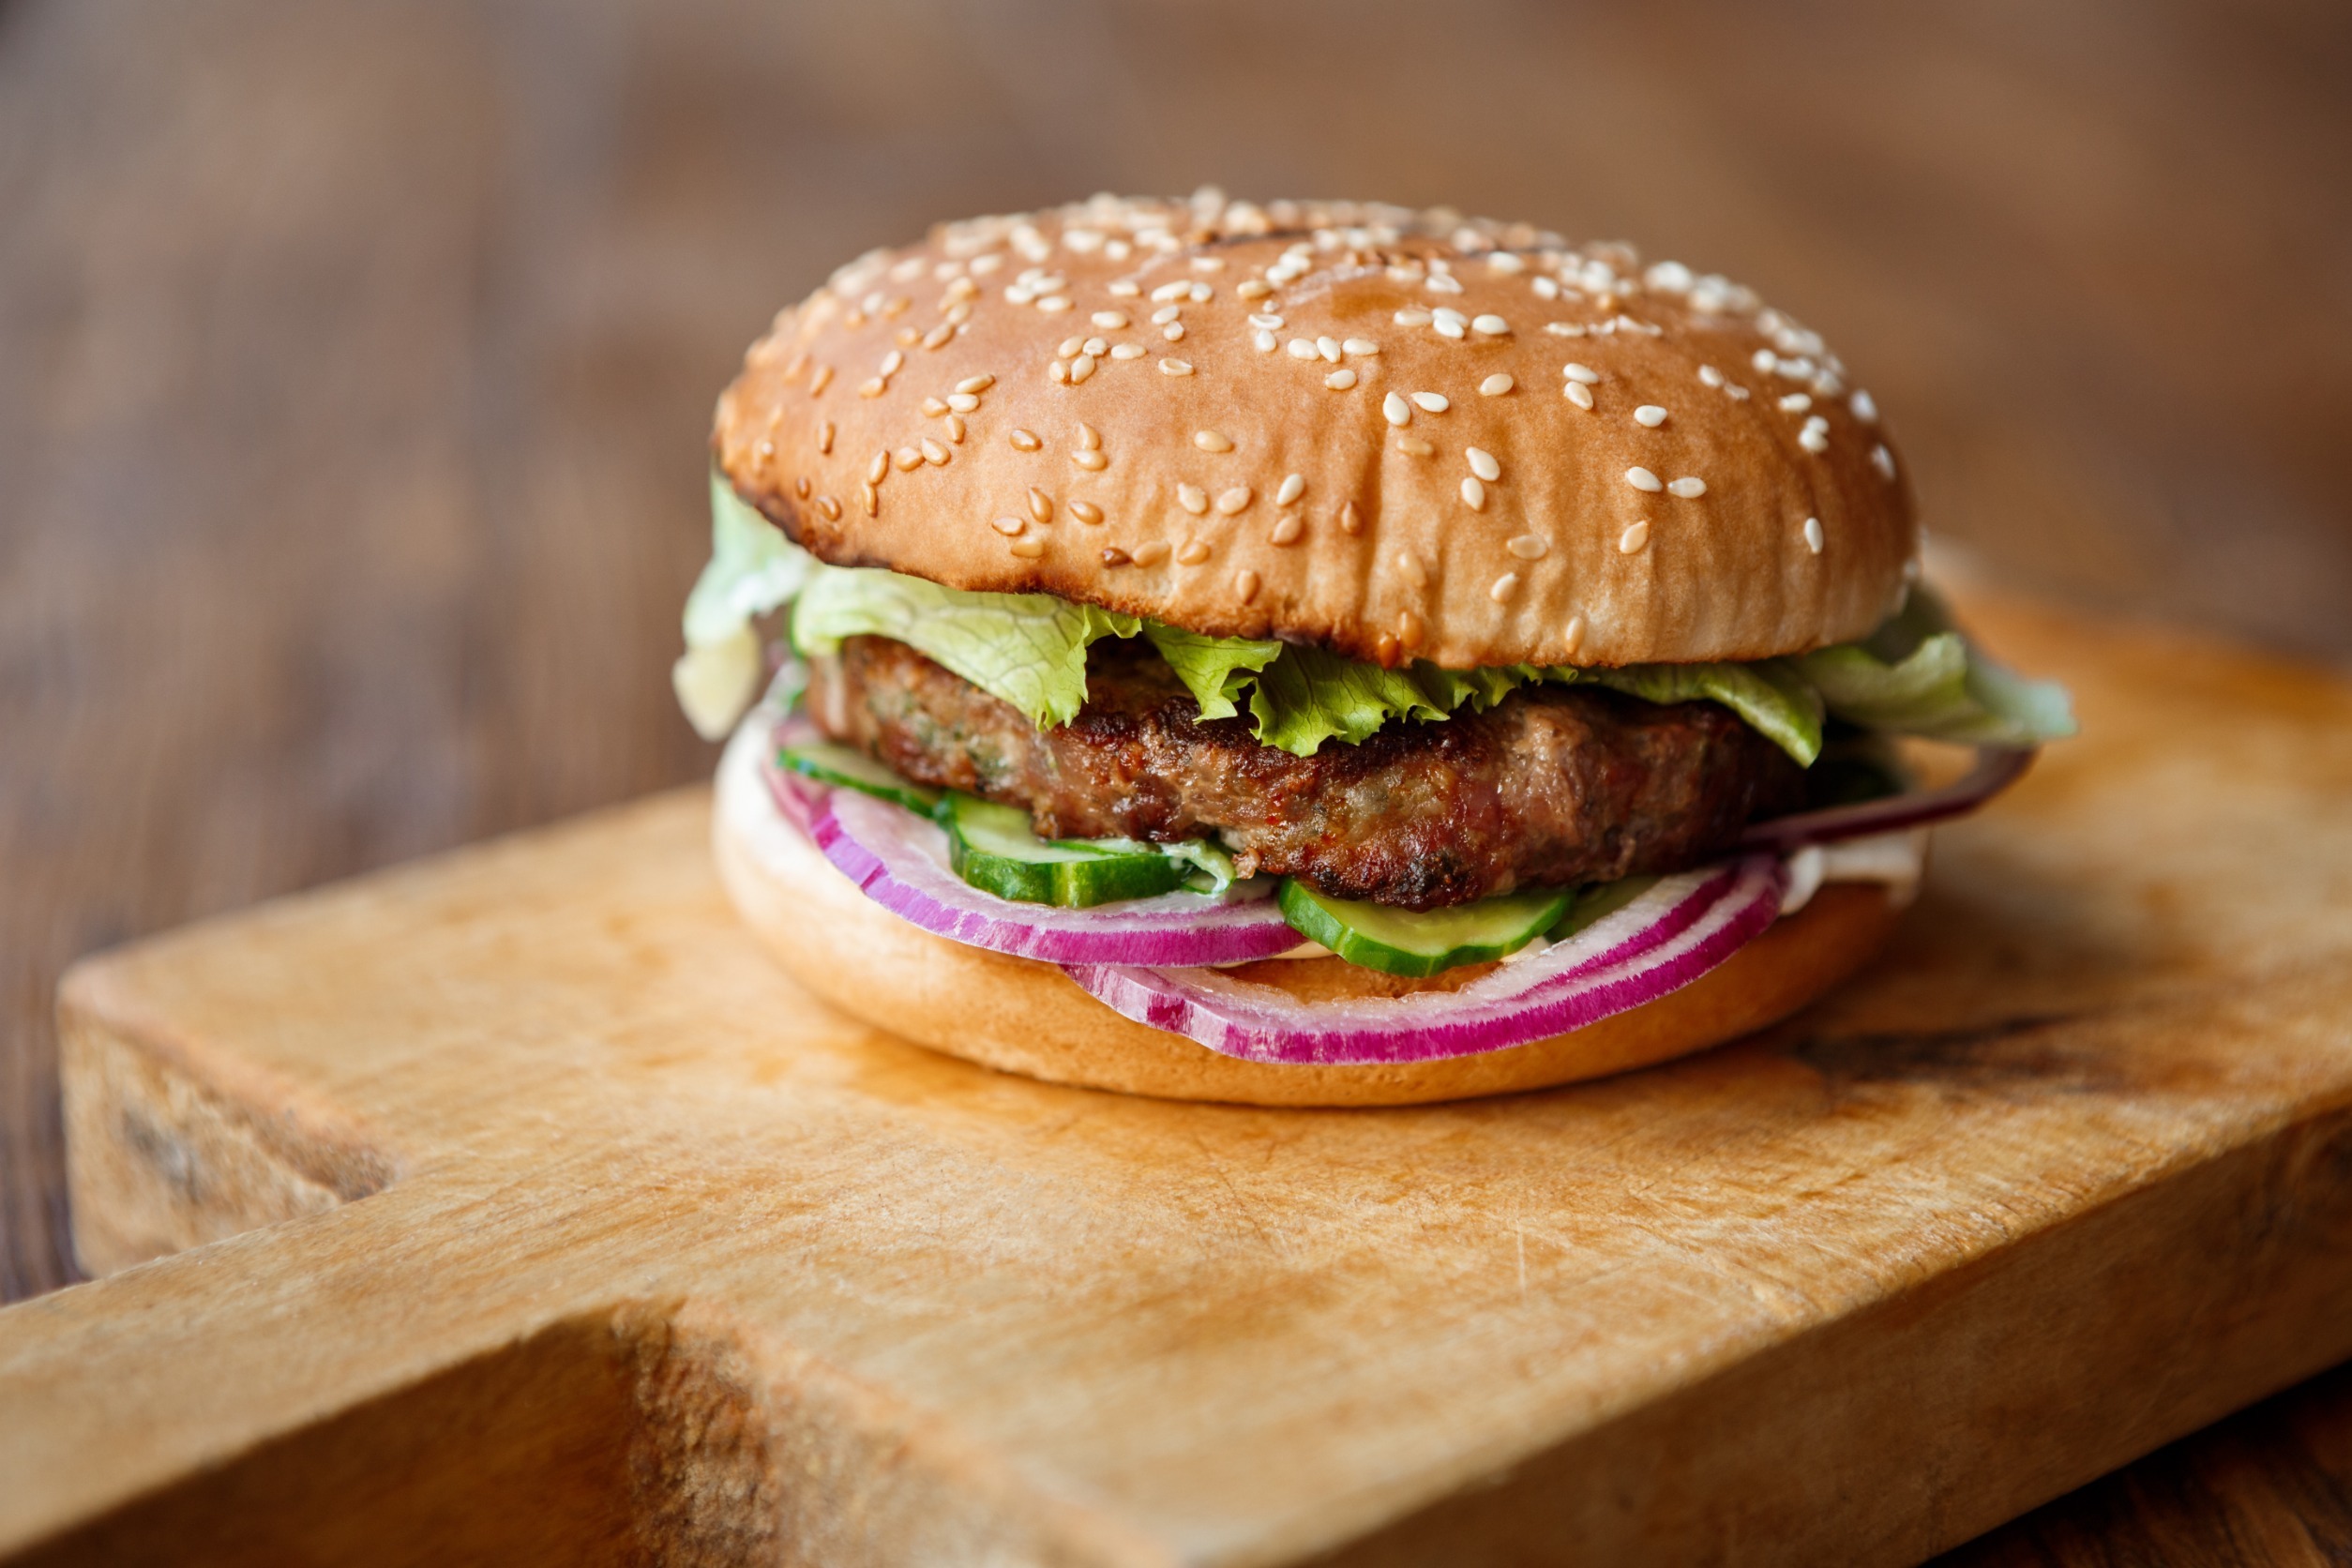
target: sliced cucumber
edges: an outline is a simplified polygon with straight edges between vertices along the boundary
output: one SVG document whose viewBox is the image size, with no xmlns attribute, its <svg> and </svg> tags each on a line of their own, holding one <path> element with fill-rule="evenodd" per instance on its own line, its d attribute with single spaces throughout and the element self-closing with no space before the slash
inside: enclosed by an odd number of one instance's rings
<svg viewBox="0 0 2352 1568">
<path fill-rule="evenodd" d="M 1486 898 L 1474 903 L 1421 912 L 1367 902 L 1334 899 L 1291 878 L 1284 880 L 1278 896 L 1282 912 L 1293 928 L 1347 961 L 1394 974 L 1425 977 L 1463 964 L 1498 960 L 1559 925 L 1576 897 L 1573 888 L 1535 889 Z"/>
<path fill-rule="evenodd" d="M 1575 901 L 1568 912 L 1547 934 L 1552 941 L 1560 941 L 1592 925 L 1602 918 L 1629 904 L 1659 881 L 1657 876 L 1645 875 L 1629 877 L 1611 882 L 1587 884 L 1577 890 Z"/>
<path fill-rule="evenodd" d="M 1187 867 L 1146 845 L 1136 851 L 1099 847 L 1078 841 L 1047 842 L 1033 834 L 1026 811 L 956 792 L 949 795 L 940 816 L 949 832 L 953 867 L 967 882 L 1003 898 L 1078 908 L 1168 893 L 1179 887 Z"/>
<path fill-rule="evenodd" d="M 777 757 L 782 767 L 830 786 L 848 788 L 891 802 L 927 818 L 937 817 L 943 792 L 909 782 L 874 759 L 849 746 L 822 741 L 784 747 Z"/>
</svg>

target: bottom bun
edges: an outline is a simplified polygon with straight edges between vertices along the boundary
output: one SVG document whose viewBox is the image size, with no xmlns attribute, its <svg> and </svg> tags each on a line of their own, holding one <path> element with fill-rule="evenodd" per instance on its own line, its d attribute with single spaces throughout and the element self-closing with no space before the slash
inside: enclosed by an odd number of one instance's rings
<svg viewBox="0 0 2352 1568">
<path fill-rule="evenodd" d="M 1059 1083 L 1178 1099 L 1310 1108 L 1402 1105 L 1512 1093 L 1616 1073 L 1705 1048 L 1784 1019 L 1848 976 L 1877 951 L 1900 912 L 1878 883 L 1832 883 L 1709 973 L 1666 996 L 1568 1033 L 1501 1050 L 1438 1060 L 1363 1065 L 1292 1065 L 1244 1061 L 1126 1018 L 1094 1000 L 1057 966 L 963 944 L 926 931 L 871 901 L 778 813 L 754 767 L 722 767 L 714 831 L 719 874 L 739 912 L 779 962 L 804 988 L 851 1016 L 903 1039 L 997 1069 Z M 1398 994 L 1398 979 L 1329 958 L 1259 963 L 1252 972 L 1299 995 Z"/>
</svg>

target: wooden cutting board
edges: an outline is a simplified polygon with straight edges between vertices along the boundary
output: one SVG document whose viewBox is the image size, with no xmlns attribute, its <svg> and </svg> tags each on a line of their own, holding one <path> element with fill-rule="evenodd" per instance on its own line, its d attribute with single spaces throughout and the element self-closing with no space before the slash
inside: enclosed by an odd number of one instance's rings
<svg viewBox="0 0 2352 1568">
<path fill-rule="evenodd" d="M 1288 1111 L 1160 1103 L 1029 1083 L 901 1046 L 826 1014 L 772 970 L 732 922 L 706 862 L 707 797 L 686 792 L 256 910 L 103 957 L 72 974 L 63 1003 L 77 1241 L 98 1281 L 0 1312 L 0 1547 L 14 1561 L 1056 1563 L 1578 1562 L 1899 1563 L 1918 1560 L 2352 1352 L 2352 685 L 2224 647 L 1977 602 L 1994 645 L 2073 685 L 2086 728 L 1985 817 L 1942 834 L 1929 890 L 1881 962 L 1828 1003 L 1768 1035 L 1661 1069 L 1514 1100 L 1386 1111 Z"/>
</svg>

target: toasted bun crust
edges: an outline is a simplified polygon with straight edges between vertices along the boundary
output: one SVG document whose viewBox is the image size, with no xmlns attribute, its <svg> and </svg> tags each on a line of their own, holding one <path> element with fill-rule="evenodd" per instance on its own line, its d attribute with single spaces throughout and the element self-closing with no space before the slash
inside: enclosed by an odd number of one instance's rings
<svg viewBox="0 0 2352 1568">
<path fill-rule="evenodd" d="M 1096 1002 L 1057 967 L 958 943 L 920 929 L 874 903 L 780 816 L 751 769 L 722 769 L 713 835 L 721 879 L 745 920 L 783 968 L 806 988 L 844 1012 L 893 1035 L 985 1065 L 1054 1082 L 1168 1098 L 1288 1106 L 1354 1107 L 1422 1103 L 1536 1089 L 1647 1065 L 1742 1035 L 1789 1016 L 1847 977 L 1878 949 L 1899 912 L 1877 884 L 1833 883 L 1701 979 L 1659 1000 L 1570 1033 L 1500 1051 L 1438 1061 L 1365 1066 L 1282 1066 L 1222 1056 L 1186 1039 L 1132 1021 Z M 1288 975 L 1285 988 L 1318 997 L 1441 987 L 1444 981 L 1405 982 L 1328 958 L 1256 965 L 1259 976 Z"/>
<path fill-rule="evenodd" d="M 1520 227 L 1353 204 L 1237 204 L 1101 200 L 1055 211 L 942 226 L 917 247 L 869 253 L 776 320 L 718 403 L 714 448 L 736 490 L 826 562 L 886 566 L 962 589 L 1048 593 L 1218 636 L 1280 637 L 1391 664 L 1413 656 L 1455 668 L 1520 662 L 1599 664 L 1761 658 L 1863 636 L 1894 607 L 1918 544 L 1909 492 L 1872 405 L 1817 338 L 1733 282 Z"/>
</svg>

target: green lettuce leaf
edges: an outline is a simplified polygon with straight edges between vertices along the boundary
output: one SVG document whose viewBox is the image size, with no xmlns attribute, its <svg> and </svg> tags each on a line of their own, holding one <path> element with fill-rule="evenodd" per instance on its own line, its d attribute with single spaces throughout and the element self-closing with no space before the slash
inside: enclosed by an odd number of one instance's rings
<svg viewBox="0 0 2352 1568">
<path fill-rule="evenodd" d="M 687 597 L 683 619 L 685 639 L 689 648 L 711 647 L 737 638 L 755 616 L 773 611 L 800 593 L 815 559 L 787 539 L 781 531 L 736 494 L 721 472 L 714 465 L 709 477 L 713 532 L 713 553 Z"/>
<path fill-rule="evenodd" d="M 1087 647 L 1104 636 L 1133 637 L 1142 628 L 1140 620 L 1045 596 L 966 592 L 876 568 L 844 568 L 817 565 L 798 597 L 792 623 L 792 642 L 803 655 L 831 653 L 850 635 L 877 635 L 902 641 L 1022 712 L 1040 729 L 1068 723 L 1085 701 Z"/>
<path fill-rule="evenodd" d="M 2055 683 L 2026 680 L 1987 658 L 1954 628 L 1946 607 L 1924 588 L 1913 590 L 1904 609 L 1864 642 L 1832 646 L 1788 661 L 1817 688 L 1831 714 L 1865 728 L 1957 743 L 2028 746 L 2073 734 L 2076 729 L 2066 692 Z"/>
<path fill-rule="evenodd" d="M 1261 671 L 1286 651 L 1280 641 L 1211 637 L 1147 621 L 1142 632 L 1195 697 L 1204 720 L 1236 716 L 1239 703 Z"/>
<path fill-rule="evenodd" d="M 1782 660 L 1769 659 L 1749 663 L 1652 664 L 1574 671 L 1580 678 L 1658 704 L 1707 699 L 1726 706 L 1807 767 L 1821 751 L 1823 699 L 1809 681 Z"/>
</svg>

